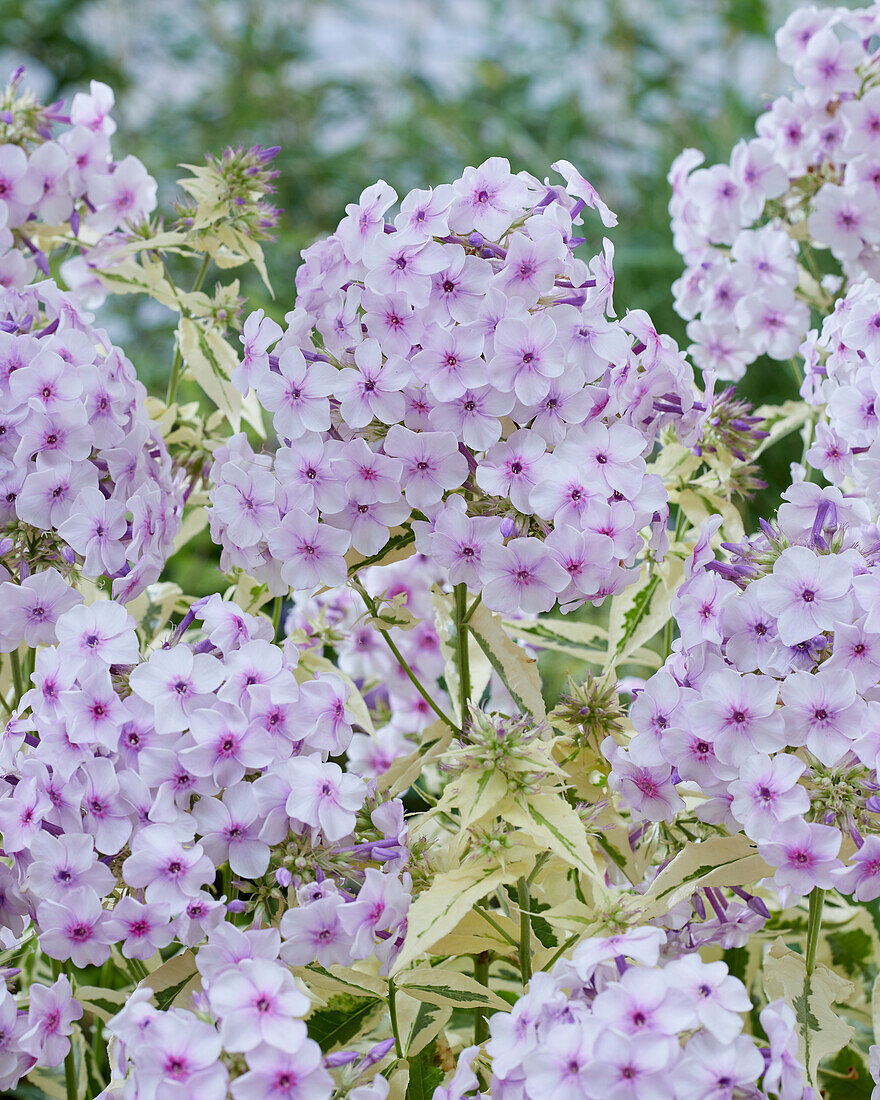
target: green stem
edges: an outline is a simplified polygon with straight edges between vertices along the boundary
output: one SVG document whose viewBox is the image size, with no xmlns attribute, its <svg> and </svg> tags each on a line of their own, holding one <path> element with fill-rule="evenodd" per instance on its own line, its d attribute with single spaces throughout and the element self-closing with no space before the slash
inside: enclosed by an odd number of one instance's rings
<svg viewBox="0 0 880 1100">
<path fill-rule="evenodd" d="M 531 958 L 530 893 L 525 877 L 520 876 L 517 883 L 518 903 L 520 910 L 520 927 L 519 960 L 520 970 L 523 986 L 527 985 L 532 975 Z"/>
<path fill-rule="evenodd" d="M 283 596 L 278 596 L 275 600 L 273 615 L 273 640 L 277 638 L 280 622 L 283 603 Z"/>
<path fill-rule="evenodd" d="M 468 641 L 468 632 L 466 619 L 467 611 L 467 587 L 463 582 L 454 586 L 455 627 L 456 631 L 456 647 L 458 663 L 460 698 L 460 711 L 462 728 L 466 727 L 468 723 L 468 709 L 471 693 L 471 684 Z"/>
<path fill-rule="evenodd" d="M 15 692 L 15 701 L 13 705 L 13 709 L 18 705 L 25 691 L 24 681 L 19 656 L 17 650 L 10 651 L 10 657 L 13 681 Z"/>
<path fill-rule="evenodd" d="M 550 853 L 546 852 L 538 856 L 533 869 L 526 880 L 526 885 L 529 886 L 534 882 L 544 865 L 550 859 Z"/>
<path fill-rule="evenodd" d="M 380 626 L 379 631 L 394 656 L 416 689 L 438 717 L 455 733 L 461 734 L 461 730 L 438 706 L 427 690 L 421 683 L 386 630 Z M 376 619 L 378 610 L 375 602 L 363 586 L 356 582 L 352 585 L 362 597 L 371 615 Z"/>
<path fill-rule="evenodd" d="M 426 689 L 418 679 L 387 631 L 380 628 L 380 632 L 395 657 L 407 676 L 437 716 L 451 729 L 456 733 L 460 734 L 461 730 L 438 706 Z"/>
<path fill-rule="evenodd" d="M 519 946 L 516 940 L 507 933 L 497 921 L 484 909 L 478 905 L 474 907 L 474 911 L 480 916 L 506 940 L 511 946 L 515 947 Z"/>
<path fill-rule="evenodd" d="M 487 988 L 489 987 L 489 975 L 490 951 L 483 951 L 473 956 L 474 964 L 474 977 L 477 982 Z M 477 1007 L 474 1011 L 474 1043 L 479 1045 L 488 1039 L 488 1022 L 483 1008 Z"/>
<path fill-rule="evenodd" d="M 400 1040 L 398 1022 L 396 1008 L 396 988 L 393 979 L 389 978 L 388 983 L 388 1000 L 390 1020 L 397 1058 L 403 1059 L 403 1052 Z"/>
<path fill-rule="evenodd" d="M 807 979 L 811 977 L 814 969 L 824 903 L 825 891 L 815 887 L 810 894 L 806 954 L 806 967 Z"/>
<path fill-rule="evenodd" d="M 171 374 L 165 400 L 166 406 L 171 405 L 175 399 L 181 373 L 182 359 L 182 352 L 178 341 L 173 360 Z M 190 293 L 195 293 L 200 289 L 204 281 L 211 259 L 210 255 L 206 253 L 204 256 Z"/>
<path fill-rule="evenodd" d="M 804 1040 L 805 1064 L 810 1065 L 811 1028 L 810 1021 L 812 1016 L 810 1007 L 811 981 L 815 965 L 825 894 L 824 890 L 817 887 L 812 890 L 809 900 L 809 912 L 805 961 L 805 974 L 803 1003 L 800 1024 Z"/>
<path fill-rule="evenodd" d="M 803 446 L 800 464 L 806 471 L 805 481 L 809 482 L 818 478 L 818 471 L 807 464 L 807 455 L 812 445 L 814 435 L 815 425 L 814 419 L 810 418 L 804 426 L 803 435 Z"/>
<path fill-rule="evenodd" d="M 482 595 L 480 592 L 476 597 L 464 616 L 463 622 L 465 623 L 469 622 L 474 613 L 482 602 Z"/>
<path fill-rule="evenodd" d="M 544 964 L 544 970 L 549 971 L 558 959 L 572 946 L 576 943 L 579 938 L 579 933 L 574 933 L 561 945 L 549 961 Z"/>
<path fill-rule="evenodd" d="M 798 390 L 798 392 L 803 381 L 803 374 L 795 359 L 790 357 L 789 361 L 789 365 Z"/>
<path fill-rule="evenodd" d="M 136 976 L 139 982 L 142 981 L 149 976 L 149 971 L 142 961 L 134 958 L 129 961 L 129 966 Z"/>
</svg>

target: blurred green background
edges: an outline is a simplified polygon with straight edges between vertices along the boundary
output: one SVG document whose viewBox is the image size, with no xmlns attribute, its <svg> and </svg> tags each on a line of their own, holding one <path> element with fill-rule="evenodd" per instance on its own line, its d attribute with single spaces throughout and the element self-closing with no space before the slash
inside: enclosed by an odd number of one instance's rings
<svg viewBox="0 0 880 1100">
<path fill-rule="evenodd" d="M 727 158 L 733 143 L 750 132 L 761 107 L 791 84 L 791 75 L 776 60 L 772 32 L 798 3 L 792 0 L 529 0 L 0 0 L 0 66 L 26 65 L 30 85 L 46 99 L 68 97 L 94 77 L 112 85 L 117 96 L 115 156 L 135 153 L 160 181 L 160 208 L 168 210 L 176 195 L 177 165 L 232 144 L 281 145 L 277 201 L 284 211 L 277 242 L 266 246 L 275 303 L 255 278 L 245 282 L 251 308 L 263 306 L 280 319 L 291 306 L 299 250 L 335 227 L 348 203 L 380 176 L 402 193 L 453 178 L 466 166 L 497 154 L 543 178 L 557 157 L 574 161 L 621 217 L 614 239 L 618 308 L 646 308 L 659 328 L 686 345 L 683 322 L 672 311 L 670 285 L 681 271 L 668 228 L 666 174 L 673 157 L 688 144 L 705 150 L 708 163 Z M 153 303 L 125 297 L 103 307 L 101 318 L 156 392 L 163 392 L 171 358 L 170 314 Z M 739 389 L 757 403 L 795 396 L 786 364 L 757 363 Z M 770 453 L 769 491 L 755 506 L 764 511 L 788 480 L 788 463 L 801 454 L 796 440 Z M 197 556 L 211 551 L 207 542 L 175 564 L 175 578 L 194 594 L 216 587 Z M 590 244 L 601 244 L 597 220 Z"/>
</svg>

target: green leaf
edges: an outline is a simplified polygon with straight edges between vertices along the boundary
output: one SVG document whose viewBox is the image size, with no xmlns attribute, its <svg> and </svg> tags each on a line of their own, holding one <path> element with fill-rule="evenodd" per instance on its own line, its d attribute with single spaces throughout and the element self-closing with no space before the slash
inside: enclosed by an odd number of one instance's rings
<svg viewBox="0 0 880 1100">
<path fill-rule="evenodd" d="M 662 915 L 699 887 L 749 885 L 770 874 L 770 870 L 758 854 L 755 847 L 746 836 L 738 835 L 712 838 L 698 843 L 689 844 L 658 874 L 643 897 L 645 918 Z"/>
<path fill-rule="evenodd" d="M 830 931 L 823 936 L 830 950 L 833 967 L 841 971 L 849 978 L 861 978 L 870 967 L 876 968 L 877 961 L 874 954 L 874 944 L 866 931 L 858 928 Z"/>
<path fill-rule="evenodd" d="M 538 720 L 546 718 L 546 710 L 541 690 L 541 683 L 536 661 L 506 633 L 500 617 L 481 604 L 472 615 L 468 624 L 469 629 L 523 714 L 530 713 Z"/>
<path fill-rule="evenodd" d="M 406 1092 L 406 1100 L 431 1100 L 435 1090 L 443 1081 L 444 1074 L 439 1064 L 439 1058 L 436 1047 L 436 1042 L 432 1041 L 414 1057 L 409 1056 L 409 1080 Z"/>
<path fill-rule="evenodd" d="M 130 995 L 128 990 L 91 986 L 81 986 L 77 985 L 75 993 L 77 998 L 85 1010 L 105 1022 L 118 1013 L 128 1000 Z M 183 985 L 190 980 L 185 978 Z"/>
<path fill-rule="evenodd" d="M 861 1052 L 848 1047 L 825 1062 L 819 1069 L 819 1081 L 822 1088 L 822 1100 L 855 1100 L 862 1097 L 870 1097 L 873 1087 L 873 1082 Z"/>
<path fill-rule="evenodd" d="M 158 1008 L 163 1011 L 171 1007 L 174 1001 L 191 980 L 191 976 L 182 979 L 176 984 L 157 992 L 155 997 Z"/>
<path fill-rule="evenodd" d="M 684 559 L 671 549 L 661 564 L 644 569 L 639 581 L 613 598 L 610 612 L 608 646 L 605 665 L 610 668 L 622 663 L 653 638 L 669 619 L 671 598 L 681 581 Z"/>
<path fill-rule="evenodd" d="M 442 1006 L 430 1003 L 426 1001 L 421 1001 L 408 1029 L 404 1045 L 404 1054 L 411 1059 L 422 1049 L 434 1040 L 439 1031 L 446 1026 L 452 1014 L 452 1010 L 447 1006 Z"/>
<path fill-rule="evenodd" d="M 764 989 L 769 1002 L 783 996 L 795 1013 L 799 1040 L 799 1058 L 806 1066 L 809 1080 L 818 1091 L 817 1072 L 822 1061 L 846 1047 L 854 1033 L 854 1028 L 834 1009 L 835 1002 L 842 1005 L 850 1003 L 854 990 L 854 985 L 823 965 L 817 965 L 807 981 L 805 958 L 801 954 L 791 951 L 780 937 L 772 945 L 764 960 Z"/>
<path fill-rule="evenodd" d="M 334 1048 L 348 1043 L 370 1026 L 384 1006 L 384 1001 L 378 998 L 364 998 L 346 994 L 338 994 L 331 998 L 325 1007 L 313 1011 L 306 1021 L 309 1037 L 316 1041 L 325 1053 Z"/>
<path fill-rule="evenodd" d="M 486 1008 L 498 1011 L 506 1011 L 506 1005 L 496 994 L 473 978 L 457 971 L 439 967 L 422 967 L 401 974 L 397 982 L 398 988 L 414 998 L 433 1004 L 455 1008 Z"/>
<path fill-rule="evenodd" d="M 423 891 L 414 901 L 409 910 L 406 940 L 393 965 L 393 975 L 399 974 L 415 959 L 453 930 L 475 903 L 501 885 L 514 881 L 532 868 L 531 855 L 528 859 L 512 860 L 501 867 L 487 867 L 478 861 L 468 861 L 454 870 L 437 874 L 428 889 Z"/>
<path fill-rule="evenodd" d="M 587 875 L 595 886 L 601 890 L 603 881 L 590 844 L 586 828 L 577 813 L 560 793 L 549 792 L 530 795 L 506 810 L 505 818 L 509 823 L 522 829 L 535 840 L 544 844 L 564 861 Z"/>
<path fill-rule="evenodd" d="M 375 554 L 365 557 L 352 548 L 346 553 L 345 558 L 348 568 L 348 577 L 352 578 L 363 569 L 380 564 L 389 564 L 411 556 L 414 551 L 414 536 L 410 528 L 397 528 L 383 547 Z"/>
</svg>

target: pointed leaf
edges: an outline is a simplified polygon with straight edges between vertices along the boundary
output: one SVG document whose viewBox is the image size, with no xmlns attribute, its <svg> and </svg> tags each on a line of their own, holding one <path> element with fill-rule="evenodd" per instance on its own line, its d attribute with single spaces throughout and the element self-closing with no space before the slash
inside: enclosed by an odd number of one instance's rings
<svg viewBox="0 0 880 1100">
<path fill-rule="evenodd" d="M 543 720 L 546 716 L 546 710 L 541 690 L 541 683 L 536 661 L 506 633 L 501 617 L 480 604 L 469 620 L 468 626 L 483 651 L 522 712 L 532 714 L 536 720 Z"/>
</svg>

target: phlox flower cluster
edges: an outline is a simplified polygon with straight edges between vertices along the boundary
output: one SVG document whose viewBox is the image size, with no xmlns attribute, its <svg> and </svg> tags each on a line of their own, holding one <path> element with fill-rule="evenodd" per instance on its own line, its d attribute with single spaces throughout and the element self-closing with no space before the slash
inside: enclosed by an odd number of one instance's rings
<svg viewBox="0 0 880 1100">
<path fill-rule="evenodd" d="M 155 209 L 157 185 L 138 158 L 130 155 L 118 162 L 112 159 L 110 139 L 117 127 L 110 114 L 114 104 L 113 91 L 105 84 L 92 80 L 89 93 L 76 93 L 66 115 L 58 103 L 43 108 L 22 85 L 23 71 L 17 69 L 0 98 L 0 286 L 21 288 L 31 281 L 38 270 L 49 276 L 48 259 L 34 239 L 38 222 L 53 227 L 69 225 L 70 235 L 82 252 L 61 264 L 65 282 L 92 305 L 100 304 L 106 292 L 89 268 L 89 259 L 94 249 L 105 249 L 128 223 L 141 221 Z"/>
<path fill-rule="evenodd" d="M 454 1079 L 435 1093 L 435 1100 L 482 1098 L 528 1100 L 674 1100 L 704 1100 L 711 1096 L 815 1100 L 797 1057 L 798 1044 L 794 1013 L 782 1000 L 773 1002 L 760 1011 L 760 1022 L 769 1042 L 765 1045 L 743 1031 L 743 1013 L 752 1009 L 745 986 L 728 972 L 725 962 L 704 962 L 698 954 L 660 955 L 665 938 L 663 931 L 646 926 L 629 932 L 583 940 L 571 955 L 560 960 L 551 971 L 534 974 L 527 990 L 508 1013 L 496 1013 L 489 1021 L 491 1037 L 485 1048 L 491 1071 L 490 1091 L 481 1093 L 475 1067 L 480 1048 L 473 1046 L 462 1052 Z"/>
<path fill-rule="evenodd" d="M 880 806 L 878 773 L 880 738 L 880 646 L 878 530 L 861 501 L 844 499 L 839 490 L 800 482 L 787 490 L 775 526 L 764 523 L 760 534 L 741 545 L 726 545 L 731 561 L 717 562 L 707 542 L 720 520 L 708 521 L 672 607 L 681 637 L 664 666 L 646 682 L 629 710 L 635 734 L 624 749 L 609 737 L 602 746 L 612 763 L 611 784 L 638 817 L 668 821 L 685 808 L 680 794 L 698 792 L 706 797 L 694 812 L 706 823 L 753 838 L 783 897 L 804 896 L 815 887 L 835 888 L 862 901 L 880 897 Z"/>
<path fill-rule="evenodd" d="M 693 388 L 692 370 L 670 338 L 658 334 L 643 310 L 613 316 L 612 244 L 586 262 L 574 255 L 583 208 L 596 207 L 606 225 L 616 221 L 590 186 L 567 161 L 555 165 L 566 184 L 544 183 L 494 157 L 450 184 L 408 193 L 392 223 L 385 215 L 398 196 L 384 181 L 366 189 L 331 236 L 307 249 L 297 276 L 297 302 L 284 330 L 257 311 L 244 325 L 244 356 L 232 380 L 271 413 L 280 444 L 274 455 L 255 453 L 241 434 L 214 452 L 211 530 L 227 570 L 237 566 L 265 583 L 274 594 L 342 585 L 346 578 L 346 554 L 377 555 L 392 538 L 411 541 L 455 583 L 480 592 L 487 607 L 504 614 L 574 608 L 622 589 L 645 543 L 640 532 L 649 527 L 652 549 L 663 550 L 668 505 L 662 481 L 646 471 L 645 457 L 665 423 L 693 442 L 703 411 Z"/>
<path fill-rule="evenodd" d="M 149 989 L 138 990 L 107 1026 L 117 1041 L 113 1054 L 113 1078 L 106 1095 L 127 1098 L 170 1095 L 203 1100 L 224 1100 L 230 1093 L 235 1100 L 268 1100 L 270 1096 L 328 1100 L 333 1090 L 333 1080 L 325 1067 L 320 1046 L 308 1036 L 303 1018 L 312 1003 L 279 957 L 280 939 L 277 929 L 242 931 L 225 922 L 213 929 L 195 958 L 201 983 L 191 1009 L 177 1007 L 161 1012 L 151 1001 Z"/>
<path fill-rule="evenodd" d="M 791 67 L 799 89 L 775 100 L 757 121 L 757 137 L 739 142 L 728 163 L 701 168 L 702 154 L 691 148 L 679 155 L 670 173 L 673 195 L 670 205 L 675 245 L 688 266 L 673 288 L 678 312 L 686 321 L 694 362 L 724 378 L 737 380 L 760 354 L 783 362 L 795 355 L 811 324 L 808 303 L 825 307 L 846 283 L 880 276 L 880 58 L 875 48 L 880 19 L 877 5 L 863 9 L 802 7 L 795 11 L 776 35 L 779 58 Z M 830 251 L 842 274 L 821 275 L 809 243 Z M 798 259 L 810 274 L 805 282 Z"/>
<path fill-rule="evenodd" d="M 54 626 L 60 613 L 81 598 L 67 586 L 79 576 L 112 578 L 113 596 L 125 602 L 157 580 L 180 527 L 186 491 L 183 472 L 174 469 L 158 425 L 148 417 L 145 406 L 146 392 L 129 360 L 78 306 L 76 300 L 49 279 L 20 290 L 0 288 L 0 578 L 0 653 L 15 648 L 23 641 L 31 647 L 55 641 Z"/>
<path fill-rule="evenodd" d="M 273 949 L 289 965 L 347 963 L 375 954 L 387 965 L 404 939 L 410 887 L 403 810 L 399 802 L 380 802 L 363 781 L 328 758 L 343 754 L 351 740 L 353 719 L 346 706 L 350 689 L 333 674 L 297 681 L 297 649 L 272 644 L 271 625 L 214 596 L 196 603 L 168 644 L 140 660 L 134 622 L 121 604 L 109 601 L 71 607 L 54 624 L 58 642 L 37 652 L 32 687 L 6 729 L 1 748 L 0 827 L 5 858 L 0 868 L 0 936 L 7 947 L 33 929 L 46 956 L 81 968 L 106 962 L 115 943 L 127 959 L 143 960 L 171 944 L 197 945 L 212 931 L 239 943 L 235 919 L 278 923 L 281 940 Z M 0 1041 L 0 1058 L 26 1053 L 22 1020 Z M 193 645 L 180 639 L 194 621 L 200 622 L 203 640 Z M 63 1032 L 50 1049 L 61 1051 Z M 222 872 L 225 894 L 214 884 Z"/>
<path fill-rule="evenodd" d="M 812 329 L 801 348 L 806 368 L 806 377 L 800 393 L 810 404 L 824 404 L 824 418 L 817 423 L 813 441 L 805 456 L 808 463 L 817 469 L 833 484 L 859 490 L 876 509 L 880 504 L 880 443 L 878 439 L 878 420 L 875 406 L 880 396 L 880 377 L 876 366 L 878 350 L 877 333 L 880 329 L 880 284 L 873 278 L 866 277 L 853 284 L 845 295 L 837 300 L 833 312 L 824 318 L 820 334 Z"/>
</svg>

